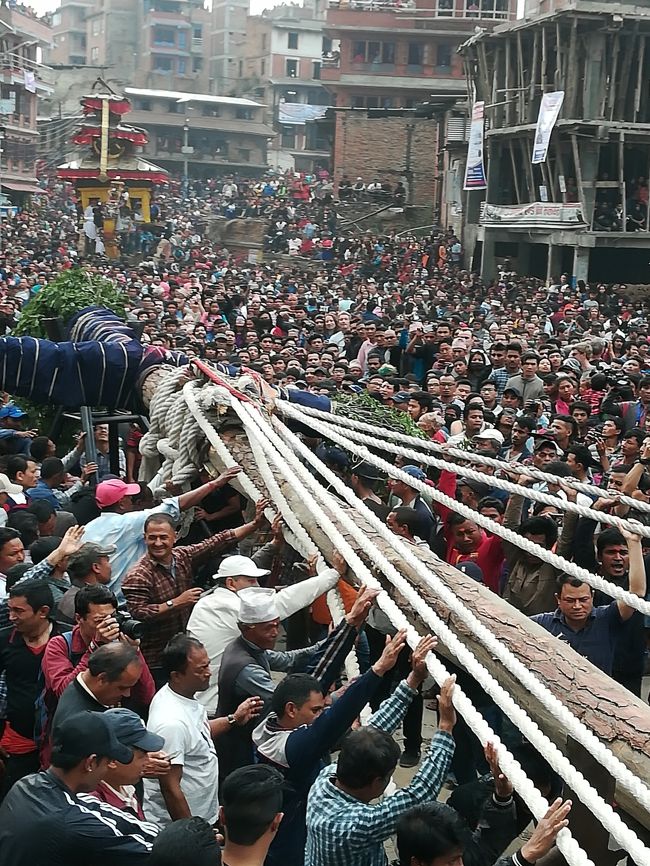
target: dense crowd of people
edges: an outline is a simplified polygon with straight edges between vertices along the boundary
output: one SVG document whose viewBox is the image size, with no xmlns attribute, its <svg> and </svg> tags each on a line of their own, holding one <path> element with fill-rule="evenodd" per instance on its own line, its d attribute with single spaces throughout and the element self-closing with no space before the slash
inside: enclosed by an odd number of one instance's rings
<svg viewBox="0 0 650 866">
<path fill-rule="evenodd" d="M 3 776 L 0 812 L 0 860 L 8 866 L 195 862 L 236 866 L 384 866 L 385 842 L 396 835 L 398 866 L 529 866 L 549 851 L 570 810 L 559 780 L 539 754 L 505 723 L 489 696 L 459 667 L 453 674 L 497 732 L 508 738 L 523 767 L 553 805 L 515 854 L 500 859 L 532 817 L 499 768 L 493 746 L 484 751 L 453 705 L 454 678 L 432 689 L 425 661 L 436 642 L 427 637 L 412 651 L 375 605 L 375 591 L 350 586 L 347 561 L 336 552 L 330 563 L 302 562 L 285 542 L 281 518 L 265 523 L 266 500 L 250 504 L 231 486 L 239 467 L 154 503 L 148 488 L 137 481 L 139 428 L 124 429 L 118 461 L 111 461 L 108 426 L 94 429 L 96 459 L 88 460 L 83 434 L 68 451 L 38 428 L 18 401 L 6 394 L 0 412 L 0 649 Z M 84 220 L 69 186 L 53 183 L 47 200 L 2 226 L 4 254 L 0 260 L 0 330 L 9 335 L 33 296 L 59 272 L 81 264 L 122 287 L 128 317 L 147 344 L 185 351 L 233 375 L 252 368 L 270 387 L 387 410 L 440 445 L 502 461 L 472 464 L 494 482 L 475 482 L 453 471 L 399 462 L 407 477 L 432 484 L 466 506 L 645 599 L 648 558 L 640 536 L 502 490 L 501 478 L 647 524 L 650 495 L 650 306 L 620 286 L 588 285 L 559 274 L 552 284 L 518 275 L 505 262 L 499 279 L 488 283 L 463 267 L 461 244 L 451 229 L 422 237 L 344 231 L 326 177 L 284 175 L 257 181 L 237 178 L 157 192 L 153 212 L 160 241 L 142 245 L 143 226 L 125 258 L 110 262 L 83 244 Z M 641 614 L 419 493 L 314 434 L 311 443 L 321 457 L 403 541 L 426 548 L 503 598 L 639 697 L 647 662 L 647 623 Z M 267 255 L 259 264 L 207 239 L 206 220 L 234 206 L 237 215 L 267 220 Z M 439 730 L 423 750 L 423 706 L 434 698 Z M 324 597 L 332 587 L 340 588 L 347 615 L 334 627 Z M 393 791 L 388 785 L 397 766 L 417 769 L 408 785 Z M 341 672 L 348 653 L 355 651 L 362 675 L 348 683 Z M 520 469 L 530 464 L 558 482 L 535 482 Z M 178 539 L 180 514 L 193 510 L 189 536 Z M 594 495 L 575 491 L 570 478 L 593 485 Z M 454 789 L 447 805 L 437 801 L 443 785 Z M 374 712 L 363 726 L 358 719 L 367 703 Z M 619 501 L 623 493 L 638 501 L 639 509 Z"/>
</svg>

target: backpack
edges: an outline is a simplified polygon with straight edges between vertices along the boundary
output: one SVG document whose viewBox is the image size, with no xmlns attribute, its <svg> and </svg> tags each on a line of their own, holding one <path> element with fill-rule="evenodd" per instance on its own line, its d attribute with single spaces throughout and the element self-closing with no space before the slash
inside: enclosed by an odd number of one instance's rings
<svg viewBox="0 0 650 866">
<path fill-rule="evenodd" d="M 34 741 L 40 750 L 47 740 L 49 735 L 51 724 L 58 701 L 55 695 L 46 687 L 44 673 L 41 665 L 38 683 L 40 690 L 35 702 Z M 63 637 L 67 647 L 68 657 L 75 667 L 84 653 L 75 653 L 72 649 L 72 630 L 55 636 Z"/>
</svg>

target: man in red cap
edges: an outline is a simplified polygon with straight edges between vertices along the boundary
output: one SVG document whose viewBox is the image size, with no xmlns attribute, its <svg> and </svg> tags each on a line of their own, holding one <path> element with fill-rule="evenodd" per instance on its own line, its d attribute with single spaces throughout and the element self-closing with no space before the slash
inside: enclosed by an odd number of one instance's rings
<svg viewBox="0 0 650 866">
<path fill-rule="evenodd" d="M 181 512 L 198 504 L 210 493 L 224 486 L 241 471 L 241 467 L 235 466 L 222 473 L 219 477 L 177 497 L 171 497 L 153 508 L 141 511 L 133 511 L 133 496 L 140 494 L 140 484 L 128 484 L 119 479 L 106 480 L 97 485 L 95 497 L 102 514 L 85 527 L 84 540 L 115 546 L 115 551 L 110 558 L 112 573 L 109 587 L 116 595 L 120 603 L 125 603 L 120 584 L 129 570 L 145 553 L 144 528 L 147 518 L 154 513 L 167 513 L 178 523 Z"/>
</svg>

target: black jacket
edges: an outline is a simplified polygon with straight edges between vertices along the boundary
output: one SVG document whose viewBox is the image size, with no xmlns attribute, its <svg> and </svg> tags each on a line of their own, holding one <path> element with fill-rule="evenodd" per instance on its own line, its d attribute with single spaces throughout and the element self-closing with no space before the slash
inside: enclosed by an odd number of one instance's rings
<svg viewBox="0 0 650 866">
<path fill-rule="evenodd" d="M 0 861 L 3 866 L 119 866 L 135 866 L 146 861 L 151 851 L 151 844 L 158 831 L 155 826 L 139 820 L 133 814 L 116 808 L 86 795 L 75 795 L 50 770 L 27 776 L 14 785 L 0 808 Z"/>
</svg>

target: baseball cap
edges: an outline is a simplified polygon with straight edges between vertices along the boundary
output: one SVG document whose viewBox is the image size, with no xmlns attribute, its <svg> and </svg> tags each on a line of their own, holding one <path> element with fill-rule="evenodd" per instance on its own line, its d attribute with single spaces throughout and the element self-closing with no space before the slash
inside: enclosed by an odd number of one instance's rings
<svg viewBox="0 0 650 866">
<path fill-rule="evenodd" d="M 154 752 L 163 748 L 165 741 L 163 737 L 148 731 L 142 719 L 133 711 L 123 707 L 107 709 L 102 715 L 110 725 L 116 738 L 125 746 L 138 748 L 146 752 Z"/>
<path fill-rule="evenodd" d="M 81 568 L 85 566 L 89 567 L 100 557 L 113 555 L 117 549 L 114 544 L 103 545 L 95 542 L 86 542 L 75 552 L 70 555 L 68 559 L 68 566 Z"/>
<path fill-rule="evenodd" d="M 380 470 L 367 461 L 361 460 L 352 466 L 350 470 L 351 474 L 370 480 L 381 480 L 384 476 Z"/>
<path fill-rule="evenodd" d="M 253 559 L 240 555 L 231 555 L 222 560 L 214 577 L 218 579 L 221 578 L 242 576 L 246 577 L 259 578 L 270 574 L 269 570 L 262 569 L 257 567 Z"/>
<path fill-rule="evenodd" d="M 426 475 L 422 469 L 414 465 L 405 465 L 401 467 L 402 471 L 412 477 L 420 481 L 426 481 Z"/>
<path fill-rule="evenodd" d="M 0 419 L 13 418 L 19 418 L 24 417 L 28 414 L 12 403 L 8 403 L 0 408 Z"/>
<path fill-rule="evenodd" d="M 6 474 L 0 473 L 0 493 L 6 493 L 10 495 L 16 495 L 23 492 L 23 488 L 19 485 L 15 484 L 11 482 Z"/>
<path fill-rule="evenodd" d="M 559 446 L 553 439 L 549 438 L 547 431 L 545 430 L 541 432 L 536 431 L 532 434 L 535 438 L 533 449 L 534 452 L 541 450 L 543 448 L 548 448 L 553 449 L 558 456 L 561 456 L 563 453 Z"/>
<path fill-rule="evenodd" d="M 514 387 L 506 387 L 503 393 L 505 394 L 507 393 L 511 393 L 520 398 L 522 397 L 522 392 L 518 389 Z"/>
<path fill-rule="evenodd" d="M 495 441 L 502 445 L 503 445 L 505 440 L 503 434 L 495 428 L 487 428 L 476 435 L 472 438 L 479 440 L 488 441 Z"/>
<path fill-rule="evenodd" d="M 107 713 L 87 711 L 74 714 L 63 720 L 55 730 L 53 741 L 53 750 L 54 754 L 83 758 L 94 754 L 99 756 L 106 757 L 124 764 L 130 763 L 133 758 L 132 749 L 120 741 L 113 723 Z"/>
<path fill-rule="evenodd" d="M 486 496 L 489 492 L 490 488 L 488 484 L 468 478 L 460 478 L 457 482 L 457 487 L 466 486 L 474 492 L 480 497 Z"/>
<path fill-rule="evenodd" d="M 456 569 L 460 571 L 477 582 L 482 583 L 484 578 L 483 572 L 479 565 L 471 561 L 464 561 L 456 564 Z"/>
<path fill-rule="evenodd" d="M 128 484 L 119 479 L 111 479 L 98 483 L 95 493 L 96 504 L 101 508 L 105 508 L 115 504 L 127 495 L 132 496 L 140 494 L 140 488 L 139 484 Z"/>
</svg>

